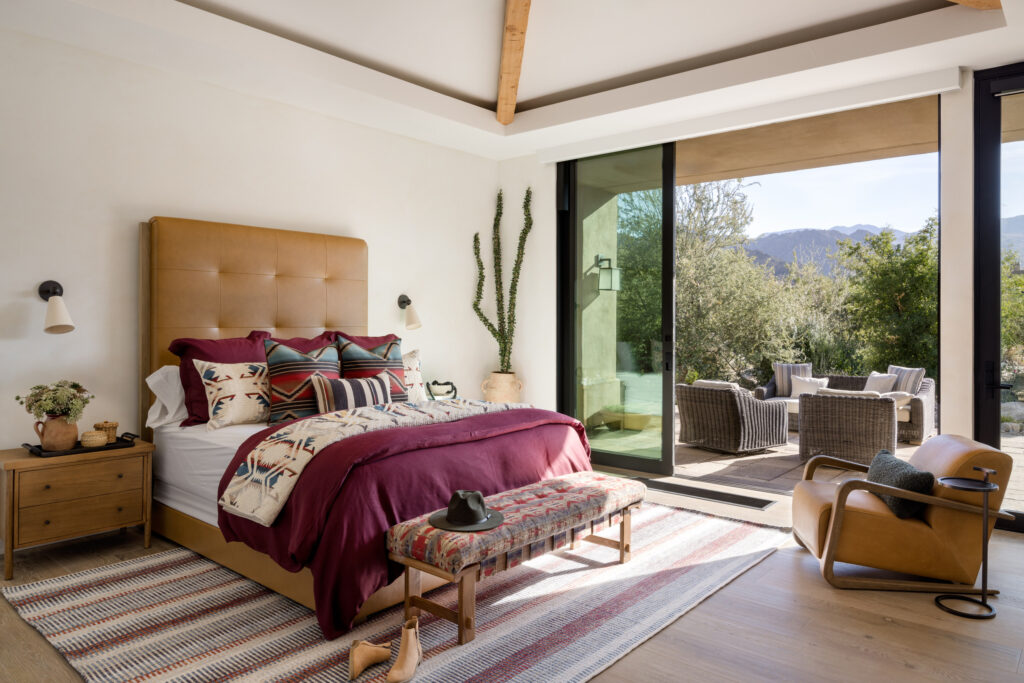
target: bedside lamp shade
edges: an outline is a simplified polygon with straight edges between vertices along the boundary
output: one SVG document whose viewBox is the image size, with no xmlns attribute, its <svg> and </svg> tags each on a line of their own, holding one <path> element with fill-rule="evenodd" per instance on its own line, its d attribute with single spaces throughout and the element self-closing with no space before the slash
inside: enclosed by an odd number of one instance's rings
<svg viewBox="0 0 1024 683">
<path fill-rule="evenodd" d="M 46 281 L 39 286 L 39 296 L 47 302 L 47 307 L 44 324 L 44 332 L 51 334 L 61 334 L 73 331 L 75 327 L 62 297 L 63 290 L 60 284 L 54 281 Z"/>
<path fill-rule="evenodd" d="M 406 329 L 411 330 L 417 329 L 422 326 L 422 322 L 415 309 L 410 298 L 406 294 L 401 294 L 398 300 L 398 304 L 399 308 L 405 311 L 406 321 Z"/>
</svg>

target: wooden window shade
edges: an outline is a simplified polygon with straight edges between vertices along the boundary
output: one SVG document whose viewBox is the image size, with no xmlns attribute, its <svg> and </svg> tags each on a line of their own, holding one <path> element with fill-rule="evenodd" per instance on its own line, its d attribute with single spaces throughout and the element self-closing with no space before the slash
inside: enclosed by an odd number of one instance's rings
<svg viewBox="0 0 1024 683">
<path fill-rule="evenodd" d="M 680 141 L 676 143 L 676 183 L 681 185 L 751 176 L 933 152 L 938 151 L 938 95 L 908 100 Z M 1024 128 L 1023 114 L 1019 128 Z"/>
<path fill-rule="evenodd" d="M 1002 142 L 1006 143 L 1024 140 L 1024 94 L 1005 95 L 1001 98 L 1002 114 L 1001 120 L 1002 136 Z"/>
</svg>

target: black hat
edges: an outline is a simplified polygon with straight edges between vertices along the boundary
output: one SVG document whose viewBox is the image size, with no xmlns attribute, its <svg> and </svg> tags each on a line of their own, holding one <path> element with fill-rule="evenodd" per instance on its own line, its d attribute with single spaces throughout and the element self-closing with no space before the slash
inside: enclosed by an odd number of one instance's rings
<svg viewBox="0 0 1024 683">
<path fill-rule="evenodd" d="M 505 520 L 501 512 L 487 509 L 481 491 L 457 490 L 452 494 L 447 510 L 439 511 L 431 515 L 429 519 L 430 524 L 437 528 L 452 531 L 468 532 L 489 530 L 498 526 Z"/>
</svg>

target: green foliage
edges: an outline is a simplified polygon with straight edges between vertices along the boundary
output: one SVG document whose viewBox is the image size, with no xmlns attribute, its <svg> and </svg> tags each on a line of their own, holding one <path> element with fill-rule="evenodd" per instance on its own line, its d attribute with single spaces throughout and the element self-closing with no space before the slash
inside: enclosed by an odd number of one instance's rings
<svg viewBox="0 0 1024 683">
<path fill-rule="evenodd" d="M 503 193 L 499 190 L 496 201 L 496 209 L 492 229 L 492 252 L 495 281 L 495 291 L 497 314 L 497 324 L 491 322 L 480 307 L 484 292 L 485 270 L 482 258 L 479 233 L 474 234 L 473 249 L 478 271 L 477 283 L 474 300 L 472 306 L 478 317 L 498 343 L 500 372 L 507 373 L 511 371 L 511 352 L 516 323 L 515 311 L 517 299 L 517 292 L 527 237 L 532 229 L 533 222 L 530 207 L 532 196 L 532 188 L 527 188 L 523 203 L 524 225 L 519 235 L 517 250 L 506 306 L 503 278 L 500 224 L 503 212 Z"/>
<path fill-rule="evenodd" d="M 74 424 L 81 418 L 83 410 L 93 397 L 82 385 L 77 382 L 66 380 L 61 380 L 51 385 L 37 385 L 32 387 L 26 397 L 16 396 L 15 400 L 38 420 L 42 420 L 48 416 L 62 416 L 68 424 Z"/>
<path fill-rule="evenodd" d="M 928 219 L 923 229 L 908 236 L 903 245 L 895 245 L 890 231 L 870 236 L 860 243 L 842 242 L 835 260 L 849 282 L 849 293 L 845 302 L 846 312 L 860 346 L 858 353 L 863 368 L 880 370 L 891 364 L 926 368 L 927 377 L 938 378 L 938 267 L 937 218 Z"/>
</svg>

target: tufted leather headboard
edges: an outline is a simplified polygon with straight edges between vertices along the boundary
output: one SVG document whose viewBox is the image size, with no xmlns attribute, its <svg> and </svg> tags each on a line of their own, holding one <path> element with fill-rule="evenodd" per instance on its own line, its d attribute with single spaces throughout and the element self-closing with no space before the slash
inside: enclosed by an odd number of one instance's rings
<svg viewBox="0 0 1024 683">
<path fill-rule="evenodd" d="M 363 239 L 176 218 L 156 217 L 140 226 L 140 430 L 152 399 L 144 378 L 163 365 L 176 365 L 179 359 L 167 350 L 169 343 L 178 337 L 223 338 L 247 335 L 253 329 L 264 329 L 279 337 L 314 336 L 328 328 L 364 336 L 368 324 L 367 245 Z"/>
</svg>

